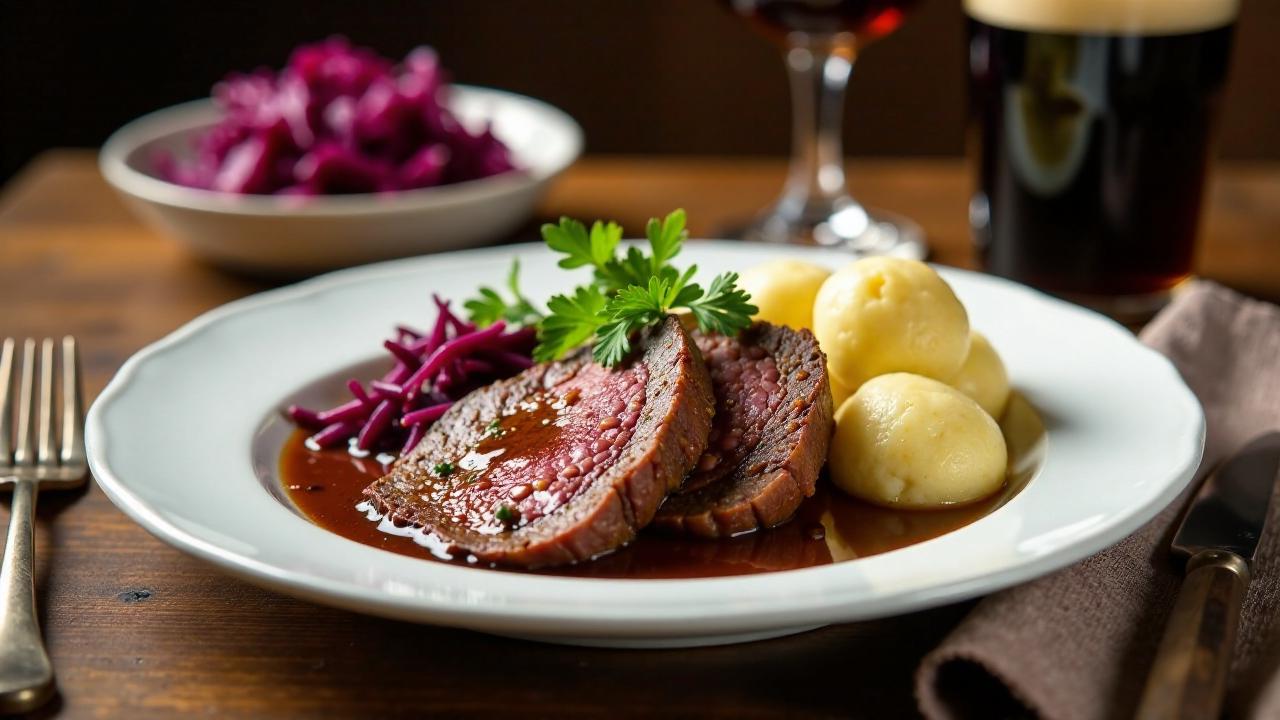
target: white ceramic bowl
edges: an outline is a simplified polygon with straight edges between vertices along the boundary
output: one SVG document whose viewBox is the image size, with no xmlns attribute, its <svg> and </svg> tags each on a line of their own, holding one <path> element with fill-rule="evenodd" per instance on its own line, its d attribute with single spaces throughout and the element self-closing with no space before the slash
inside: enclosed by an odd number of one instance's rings
<svg viewBox="0 0 1280 720">
<path fill-rule="evenodd" d="M 149 166 L 158 152 L 169 152 L 179 157 L 190 155 L 192 136 L 216 122 L 217 111 L 211 100 L 196 101 L 153 112 L 124 126 L 106 141 L 99 157 L 103 175 L 142 217 L 189 247 L 196 254 L 221 265 L 261 272 L 299 274 L 381 260 L 478 245 L 502 237 L 527 220 L 550 181 L 577 159 L 583 144 L 581 128 L 565 113 L 540 101 L 503 91 L 454 85 L 450 106 L 468 127 L 490 122 L 495 135 L 507 144 L 520 171 L 464 183 L 390 193 L 300 198 L 244 195 L 188 188 L 154 177 Z"/>
<path fill-rule="evenodd" d="M 396 323 L 428 323 L 430 291 L 461 301 L 481 282 L 499 284 L 514 256 L 523 263 L 525 292 L 539 302 L 571 283 L 544 246 L 526 245 L 459 252 L 352 269 L 241 300 L 204 315 L 130 359 L 95 402 L 86 423 L 89 458 L 95 478 L 114 504 L 162 540 L 259 584 L 319 602 L 391 617 L 562 642 L 652 647 L 730 642 L 779 635 L 818 625 L 896 614 L 988 593 L 1053 571 L 1116 542 L 1146 522 L 1185 487 L 1200 461 L 1205 421 L 1199 404 L 1171 364 L 1113 321 L 998 278 L 942 268 L 973 322 L 1002 354 L 1014 386 L 1038 410 L 1046 425 L 1044 460 L 1037 475 L 1005 505 L 964 528 L 892 552 L 813 568 L 724 578 L 645 580 L 550 577 L 431 562 L 352 542 L 312 523 L 291 507 L 281 491 L 277 457 L 287 431 L 278 411 L 298 389 L 379 354 L 381 342 Z M 679 261 L 698 264 L 703 278 L 789 255 L 836 268 L 850 260 L 840 251 L 710 241 L 688 243 Z"/>
</svg>

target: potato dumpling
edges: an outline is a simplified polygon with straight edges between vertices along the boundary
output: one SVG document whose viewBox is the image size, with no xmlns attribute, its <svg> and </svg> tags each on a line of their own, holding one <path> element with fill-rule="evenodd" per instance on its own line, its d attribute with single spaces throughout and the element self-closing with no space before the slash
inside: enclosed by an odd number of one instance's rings
<svg viewBox="0 0 1280 720">
<path fill-rule="evenodd" d="M 842 385 L 854 391 L 869 378 L 892 372 L 909 372 L 948 381 L 958 373 L 968 353 L 969 327 L 966 311 L 950 287 L 930 266 L 917 261 L 886 257 L 860 259 L 833 274 L 824 282 L 815 299 L 813 331 L 828 359 L 829 371 Z"/>
<path fill-rule="evenodd" d="M 973 330 L 970 337 L 970 347 L 968 355 L 959 373 L 949 384 L 975 400 L 990 415 L 997 420 L 1002 416 L 1010 394 L 1010 388 L 1007 372 L 1001 359 L 986 337 Z"/>
<path fill-rule="evenodd" d="M 852 396 L 853 390 L 847 387 L 828 371 L 828 378 L 833 400 L 833 407 L 838 410 L 845 400 Z"/>
<path fill-rule="evenodd" d="M 751 302 L 759 308 L 756 319 L 797 329 L 805 328 L 812 329 L 812 317 L 815 297 L 823 283 L 832 273 L 828 268 L 797 260 L 779 259 L 752 267 L 740 275 L 738 285 L 751 295 Z"/>
<path fill-rule="evenodd" d="M 975 501 L 995 493 L 1006 480 L 1007 448 L 999 426 L 975 401 L 954 388 L 939 381 L 908 373 L 893 373 L 876 377 L 863 384 L 835 415 L 836 429 L 829 456 L 829 474 L 838 487 L 863 500 L 890 507 L 925 509 Z"/>
</svg>

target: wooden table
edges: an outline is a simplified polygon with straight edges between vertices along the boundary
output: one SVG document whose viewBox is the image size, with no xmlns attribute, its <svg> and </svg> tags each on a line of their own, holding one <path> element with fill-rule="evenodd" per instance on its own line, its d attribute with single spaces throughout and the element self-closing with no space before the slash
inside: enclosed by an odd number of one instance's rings
<svg viewBox="0 0 1280 720">
<path fill-rule="evenodd" d="M 44 630 L 59 675 L 60 697 L 41 714 L 74 717 L 170 717 L 185 713 L 215 717 L 376 717 L 526 713 L 538 716 L 666 713 L 734 717 L 798 715 L 893 717 L 914 713 L 910 685 L 916 663 L 968 609 L 959 605 L 877 622 L 837 626 L 790 638 L 729 648 L 644 652 L 564 648 L 371 618 L 305 603 L 233 580 L 157 541 L 122 516 L 93 485 L 79 493 L 43 496 L 39 511 L 37 580 Z M 94 396 L 129 355 L 207 309 L 270 286 L 265 282 L 233 277 L 188 258 L 180 248 L 134 221 L 99 177 L 91 154 L 80 151 L 47 154 L 11 183 L 0 198 L 0 336 L 76 334 L 82 340 L 88 393 Z M 782 170 L 776 161 L 599 158 L 584 161 L 567 174 L 544 204 L 544 214 L 615 218 L 636 231 L 646 217 L 684 205 L 695 236 L 753 211 L 774 196 Z M 1260 296 L 1280 299 L 1280 165 L 1222 168 L 1214 183 L 1201 266 L 1203 274 Z M 958 160 L 856 162 L 852 169 L 854 190 L 869 203 L 900 211 L 922 222 L 942 263 L 970 265 L 966 219 L 967 175 Z"/>
</svg>

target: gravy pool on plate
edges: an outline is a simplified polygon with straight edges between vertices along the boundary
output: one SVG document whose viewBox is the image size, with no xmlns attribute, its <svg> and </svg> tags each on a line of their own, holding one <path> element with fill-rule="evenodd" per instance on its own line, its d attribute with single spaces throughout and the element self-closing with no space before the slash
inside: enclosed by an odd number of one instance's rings
<svg viewBox="0 0 1280 720">
<path fill-rule="evenodd" d="M 825 477 L 819 480 L 817 493 L 803 503 L 793 519 L 778 527 L 720 540 L 674 538 L 643 530 L 635 542 L 609 555 L 587 562 L 532 571 L 541 574 L 576 577 L 651 579 L 732 576 L 803 568 L 845 561 L 891 551 L 937 537 L 971 523 L 1000 508 L 1029 482 L 1044 458 L 1044 426 L 1032 406 L 1015 393 L 1000 424 L 1009 448 L 1009 470 L 1005 486 L 995 495 L 973 504 L 940 510 L 895 510 L 877 507 L 849 497 L 832 487 Z M 356 458 L 339 449 L 314 452 L 304 447 L 305 433 L 295 430 L 280 452 L 279 475 L 286 496 L 300 513 L 321 527 L 354 541 L 428 561 L 441 562 L 409 536 L 387 533 L 357 509 L 365 486 L 385 473 L 385 468 L 373 458 Z"/>
</svg>

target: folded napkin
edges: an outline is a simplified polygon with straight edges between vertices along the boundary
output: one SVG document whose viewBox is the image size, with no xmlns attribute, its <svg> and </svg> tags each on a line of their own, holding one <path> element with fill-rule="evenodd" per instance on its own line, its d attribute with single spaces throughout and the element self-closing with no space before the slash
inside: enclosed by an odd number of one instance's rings
<svg viewBox="0 0 1280 720">
<path fill-rule="evenodd" d="M 1168 543 L 1194 486 L 1142 528 L 1116 546 L 1050 576 L 986 597 L 921 665 L 916 678 L 917 698 L 921 712 L 930 720 L 1036 716 L 1049 720 L 1132 718 L 1183 573 L 1170 558 Z M 1182 294 L 1141 333 L 1143 342 L 1170 357 L 1205 408 L 1208 431 L 1203 472 L 1258 434 L 1280 427 L 1280 307 L 1251 300 L 1209 282 L 1200 282 Z M 1280 504 L 1275 502 L 1254 563 L 1254 579 L 1247 594 L 1228 689 L 1227 707 L 1232 718 L 1280 718 L 1280 602 Z"/>
</svg>

